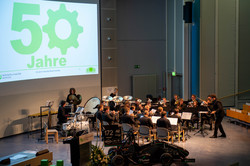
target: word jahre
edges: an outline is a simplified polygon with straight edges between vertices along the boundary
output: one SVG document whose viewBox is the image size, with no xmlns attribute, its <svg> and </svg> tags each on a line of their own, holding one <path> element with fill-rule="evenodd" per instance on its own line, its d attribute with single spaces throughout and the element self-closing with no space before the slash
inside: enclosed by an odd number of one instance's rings
<svg viewBox="0 0 250 166">
<path fill-rule="evenodd" d="M 66 58 L 48 58 L 46 55 L 43 60 L 42 58 L 35 59 L 35 56 L 31 56 L 31 62 L 32 63 L 28 64 L 27 65 L 28 68 L 32 68 L 37 67 L 35 68 L 50 67 L 56 67 L 57 65 L 61 66 L 65 66 L 66 64 Z"/>
</svg>

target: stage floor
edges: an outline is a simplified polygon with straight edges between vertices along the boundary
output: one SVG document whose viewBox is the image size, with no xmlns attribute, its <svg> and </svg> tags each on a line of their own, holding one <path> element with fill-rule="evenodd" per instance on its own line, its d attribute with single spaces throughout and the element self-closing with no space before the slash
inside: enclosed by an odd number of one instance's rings
<svg viewBox="0 0 250 166">
<path fill-rule="evenodd" d="M 213 131 L 206 130 L 210 134 L 204 137 L 199 133 L 195 135 L 193 134 L 198 130 L 194 131 L 188 133 L 192 137 L 184 142 L 175 142 L 176 145 L 186 148 L 189 152 L 189 158 L 195 158 L 197 162 L 188 164 L 190 165 L 215 166 L 229 166 L 237 163 L 241 166 L 245 166 L 249 165 L 250 161 L 250 134 L 249 130 L 244 127 L 230 123 L 229 123 L 227 118 L 224 118 L 223 122 L 223 126 L 225 131 L 227 135 L 227 138 L 220 138 L 212 139 L 208 137 L 213 135 Z M 15 153 L 26 150 L 33 150 L 38 151 L 44 149 L 49 149 L 49 151 L 53 152 L 53 164 L 55 164 L 56 160 L 64 160 L 64 166 L 70 166 L 70 144 L 63 144 L 61 139 L 57 145 L 55 141 L 49 141 L 49 144 L 46 144 L 45 141 L 38 141 L 40 134 L 36 133 L 28 137 L 29 134 L 23 134 L 0 139 L 0 157 L 6 156 Z M 97 138 L 96 136 L 93 142 L 92 140 L 92 144 L 96 145 Z M 104 151 L 106 154 L 109 148 L 104 148 Z M 171 165 L 183 165 L 178 163 L 177 163 Z M 102 144 L 99 138 L 98 143 Z M 96 132 L 93 133 L 96 134 Z"/>
</svg>

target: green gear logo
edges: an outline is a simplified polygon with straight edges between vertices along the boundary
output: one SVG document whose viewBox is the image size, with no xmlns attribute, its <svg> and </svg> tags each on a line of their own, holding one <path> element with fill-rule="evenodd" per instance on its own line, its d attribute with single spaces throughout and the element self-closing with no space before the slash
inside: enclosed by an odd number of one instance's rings
<svg viewBox="0 0 250 166">
<path fill-rule="evenodd" d="M 43 26 L 43 31 L 48 34 L 48 36 L 50 40 L 48 45 L 50 49 L 54 48 L 55 47 L 59 48 L 61 50 L 61 54 L 64 55 L 67 53 L 67 49 L 73 46 L 75 48 L 76 48 L 80 45 L 79 44 L 77 40 L 79 34 L 83 32 L 83 27 L 79 26 L 77 22 L 77 18 L 78 14 L 76 11 L 71 12 L 67 11 L 65 4 L 61 4 L 60 7 L 60 9 L 56 11 L 48 10 L 47 13 L 49 17 L 48 24 Z M 59 38 L 56 34 L 55 29 L 56 24 L 60 19 L 64 19 L 68 21 L 71 26 L 71 32 L 70 36 L 66 39 L 63 40 Z"/>
</svg>

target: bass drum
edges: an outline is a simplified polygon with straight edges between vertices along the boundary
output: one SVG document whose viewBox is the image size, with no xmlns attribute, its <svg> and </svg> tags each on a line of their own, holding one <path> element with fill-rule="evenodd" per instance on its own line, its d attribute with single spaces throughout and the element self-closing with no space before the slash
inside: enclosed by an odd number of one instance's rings
<svg viewBox="0 0 250 166">
<path fill-rule="evenodd" d="M 84 112 L 87 114 L 95 114 L 97 112 L 98 108 L 95 106 L 100 105 L 101 102 L 99 98 L 95 97 L 93 97 L 91 98 L 85 103 L 84 108 Z"/>
</svg>

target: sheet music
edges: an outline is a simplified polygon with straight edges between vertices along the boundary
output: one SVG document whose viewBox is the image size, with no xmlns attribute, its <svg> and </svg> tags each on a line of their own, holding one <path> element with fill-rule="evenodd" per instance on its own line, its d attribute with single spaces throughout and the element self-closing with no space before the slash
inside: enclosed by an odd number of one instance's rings
<svg viewBox="0 0 250 166">
<path fill-rule="evenodd" d="M 150 112 L 153 114 L 155 114 L 156 110 L 157 109 L 152 109 Z"/>
<path fill-rule="evenodd" d="M 183 112 L 181 118 L 181 119 L 186 120 L 191 120 L 192 113 L 190 112 Z"/>
<path fill-rule="evenodd" d="M 170 122 L 171 125 L 177 125 L 178 119 L 179 118 L 175 118 L 167 117 L 167 118 Z"/>
<path fill-rule="evenodd" d="M 162 117 L 158 116 L 152 116 L 151 119 L 154 124 L 156 124 L 157 120 Z"/>
</svg>

